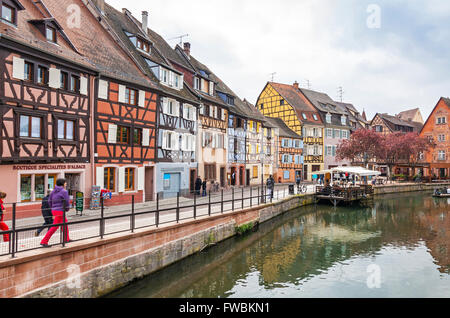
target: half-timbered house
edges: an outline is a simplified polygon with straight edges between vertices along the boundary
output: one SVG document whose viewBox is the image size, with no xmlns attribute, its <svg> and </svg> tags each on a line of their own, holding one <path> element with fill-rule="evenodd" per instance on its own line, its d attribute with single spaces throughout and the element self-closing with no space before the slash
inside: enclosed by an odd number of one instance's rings
<svg viewBox="0 0 450 318">
<path fill-rule="evenodd" d="M 79 52 L 95 66 L 99 73 L 95 81 L 95 102 L 92 116 L 93 138 L 93 162 L 95 166 L 95 185 L 112 193 L 112 200 L 106 201 L 109 205 L 130 203 L 133 196 L 136 202 L 141 202 L 152 199 L 154 186 L 153 170 L 155 163 L 157 107 L 159 95 L 157 91 L 158 86 L 145 76 L 144 72 L 131 54 L 121 45 L 120 38 L 111 29 L 105 16 L 105 5 L 102 1 L 90 2 L 84 2 L 80 0 L 68 0 L 62 5 L 60 1 L 52 0 L 43 0 L 48 8 L 58 19 Z M 67 18 L 68 6 L 79 8 L 78 25 L 73 25 L 73 21 Z"/>
<path fill-rule="evenodd" d="M 267 118 L 267 120 L 276 127 L 277 133 L 277 170 L 273 177 L 277 183 L 295 183 L 298 177 L 302 178 L 302 173 L 304 161 L 303 152 L 303 142 L 300 135 L 289 129 L 281 118 Z"/>
<path fill-rule="evenodd" d="M 323 130 L 324 126 L 319 112 L 307 98 L 301 92 L 297 82 L 292 85 L 288 85 L 271 82 L 268 82 L 259 97 L 256 105 L 263 115 L 272 118 L 281 118 L 290 129 L 302 137 L 304 144 L 304 162 L 303 179 L 311 181 L 313 176 L 314 172 L 323 170 L 324 164 L 323 149 L 324 145 Z"/>
<path fill-rule="evenodd" d="M 151 82 L 157 85 L 158 95 L 155 100 L 157 114 L 156 118 L 158 129 L 156 133 L 155 148 L 156 146 L 155 159 L 156 164 L 154 168 L 147 168 L 148 172 L 146 179 L 153 173 L 155 182 L 154 193 L 160 193 L 162 197 L 177 196 L 178 192 L 182 195 L 189 193 L 191 184 L 195 181 L 192 176 L 192 171 L 196 171 L 197 165 L 195 156 L 196 152 L 196 142 L 198 111 L 199 102 L 184 84 L 184 74 L 175 68 L 165 55 L 166 51 L 171 49 L 162 37 L 148 27 L 148 13 L 144 11 L 141 20 L 136 19 L 127 9 L 117 10 L 107 4 L 103 4 L 104 19 L 118 37 L 121 45 L 130 55 Z"/>
<path fill-rule="evenodd" d="M 54 187 L 58 178 L 67 178 L 69 195 L 73 196 L 78 192 L 88 193 L 91 187 L 90 115 L 92 110 L 93 82 L 96 72 L 92 65 L 81 55 L 72 39 L 61 26 L 59 18 L 52 15 L 43 2 L 26 0 L 14 1 L 0 1 L 2 13 L 0 23 L 2 29 L 0 37 L 0 62 L 2 66 L 0 82 L 0 173 L 2 181 L 1 191 L 8 193 L 7 202 L 19 202 L 19 207 L 32 213 L 20 213 L 20 218 L 40 214 L 40 202 Z"/>
<path fill-rule="evenodd" d="M 188 86 L 201 102 L 201 106 L 199 114 L 197 145 L 198 176 L 207 181 L 209 190 L 215 185 L 219 185 L 219 189 L 227 186 L 227 128 L 228 106 L 219 96 L 216 90 L 216 81 L 215 74 L 205 65 L 200 62 L 191 55 L 191 47 L 190 43 L 185 43 L 182 49 L 178 44 L 175 48 L 176 55 L 172 57 L 178 68 L 183 71 Z"/>
</svg>

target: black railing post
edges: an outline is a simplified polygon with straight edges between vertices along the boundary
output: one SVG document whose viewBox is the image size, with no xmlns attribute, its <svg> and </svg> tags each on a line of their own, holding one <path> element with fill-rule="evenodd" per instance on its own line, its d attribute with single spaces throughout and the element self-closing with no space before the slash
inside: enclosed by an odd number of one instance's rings
<svg viewBox="0 0 450 318">
<path fill-rule="evenodd" d="M 136 196 L 132 195 L 132 203 L 131 224 L 131 232 L 134 233 L 135 223 L 135 197 Z"/>
<path fill-rule="evenodd" d="M 258 207 L 260 204 L 260 187 L 258 187 L 258 191 L 257 195 L 258 199 Z"/>
<path fill-rule="evenodd" d="M 272 184 L 273 188 L 270 189 L 270 203 L 272 204 L 273 203 L 273 199 L 274 193 L 273 194 L 274 190 L 274 184 L 273 186 Z"/>
<path fill-rule="evenodd" d="M 66 208 L 67 204 L 66 200 L 63 199 L 63 216 L 62 225 L 63 223 L 61 234 L 62 232 L 62 247 L 65 247 L 67 231 L 66 226 Z"/>
<path fill-rule="evenodd" d="M 208 208 L 208 215 L 211 216 L 211 189 L 209 192 L 209 197 L 208 201 L 209 199 Z"/>
<path fill-rule="evenodd" d="M 101 202 L 101 212 L 100 229 L 100 236 L 102 240 L 104 236 L 104 200 L 103 195 L 100 200 Z"/>
<path fill-rule="evenodd" d="M 195 190 L 194 199 L 194 219 L 196 219 L 197 215 L 197 193 Z"/>
<path fill-rule="evenodd" d="M 250 207 L 252 207 L 253 196 L 252 195 L 252 187 L 250 187 Z"/>
<path fill-rule="evenodd" d="M 221 193 L 221 212 L 223 215 L 224 211 L 224 191 L 222 188 Z"/>
<path fill-rule="evenodd" d="M 234 192 L 234 188 L 232 188 L 232 211 L 234 211 L 234 199 L 235 197 Z"/>
<path fill-rule="evenodd" d="M 11 236 L 12 236 L 10 245 L 12 248 L 11 247 L 12 258 L 15 258 L 16 246 L 17 237 L 16 228 L 16 203 L 13 203 L 12 218 L 12 231 Z"/>
<path fill-rule="evenodd" d="M 177 223 L 179 223 L 180 217 L 180 194 L 178 191 L 177 196 L 177 203 L 176 218 Z"/>
<path fill-rule="evenodd" d="M 157 195 L 156 204 L 156 227 L 159 227 L 160 217 L 159 204 L 159 200 L 160 194 L 158 191 Z"/>
<path fill-rule="evenodd" d="M 244 208 L 244 188 L 242 188 L 242 211 Z"/>
</svg>

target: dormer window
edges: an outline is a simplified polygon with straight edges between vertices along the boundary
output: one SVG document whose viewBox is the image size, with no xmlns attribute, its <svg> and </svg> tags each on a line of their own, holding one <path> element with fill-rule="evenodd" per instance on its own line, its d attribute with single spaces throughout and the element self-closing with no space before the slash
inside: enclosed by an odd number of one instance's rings
<svg viewBox="0 0 450 318">
<path fill-rule="evenodd" d="M 46 38 L 49 42 L 56 43 L 57 41 L 56 33 L 56 29 L 52 27 L 48 26 L 46 28 Z"/>
<path fill-rule="evenodd" d="M 37 80 L 37 84 L 43 85 L 47 85 L 48 83 L 48 69 L 42 66 L 38 66 Z"/>
<path fill-rule="evenodd" d="M 15 24 L 16 24 L 16 9 L 12 7 L 5 4 L 2 4 L 2 20 L 4 20 L 10 23 Z"/>
<path fill-rule="evenodd" d="M 200 82 L 201 84 L 200 78 L 196 77 L 194 79 L 194 89 L 199 90 L 201 89 Z"/>
<path fill-rule="evenodd" d="M 346 116 L 342 116 L 341 118 L 341 122 L 344 127 L 347 123 L 347 117 Z"/>
<path fill-rule="evenodd" d="M 140 39 L 137 39 L 136 46 L 139 49 L 148 53 L 150 52 L 150 47 L 148 43 Z"/>
<path fill-rule="evenodd" d="M 318 118 L 316 114 L 313 114 L 313 117 L 315 121 L 318 121 Z"/>
<path fill-rule="evenodd" d="M 326 122 L 329 124 L 331 124 L 332 120 L 332 115 L 331 114 L 327 114 L 326 117 Z"/>
<path fill-rule="evenodd" d="M 307 117 L 305 113 L 302 113 L 302 116 L 304 120 L 307 120 Z"/>
</svg>

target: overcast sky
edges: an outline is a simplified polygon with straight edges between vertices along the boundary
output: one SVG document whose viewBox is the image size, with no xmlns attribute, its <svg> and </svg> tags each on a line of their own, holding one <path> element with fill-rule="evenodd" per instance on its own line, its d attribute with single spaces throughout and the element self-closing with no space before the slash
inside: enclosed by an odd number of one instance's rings
<svg viewBox="0 0 450 318">
<path fill-rule="evenodd" d="M 267 81 L 271 79 L 271 73 L 276 72 L 275 81 L 288 84 L 298 81 L 302 87 L 307 87 L 308 79 L 312 89 L 327 93 L 333 100 L 339 100 L 338 87 L 343 86 L 345 102 L 353 103 L 361 112 L 364 108 L 370 120 L 376 112 L 396 114 L 403 110 L 420 107 L 425 121 L 441 96 L 450 97 L 450 1 L 446 0 L 281 0 L 277 1 L 271 0 L 162 0 L 140 1 L 106 0 L 119 10 L 125 6 L 139 19 L 143 10 L 149 11 L 149 27 L 167 39 L 182 35 L 189 34 L 184 40 L 191 43 L 191 54 L 205 64 L 242 98 L 246 98 L 254 104 Z M 173 47 L 179 40 L 169 40 Z"/>
</svg>

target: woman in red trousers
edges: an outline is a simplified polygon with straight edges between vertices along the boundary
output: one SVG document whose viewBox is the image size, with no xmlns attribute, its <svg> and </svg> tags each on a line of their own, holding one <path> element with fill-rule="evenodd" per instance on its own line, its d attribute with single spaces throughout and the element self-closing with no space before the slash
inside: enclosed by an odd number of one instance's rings
<svg viewBox="0 0 450 318">
<path fill-rule="evenodd" d="M 62 224 L 63 222 L 67 223 L 67 218 L 64 219 L 64 212 L 68 212 L 70 209 L 70 199 L 67 190 L 65 189 L 67 185 L 65 179 L 59 179 L 56 183 L 56 187 L 50 195 L 49 200 L 49 204 L 52 211 L 52 215 L 54 216 L 54 224 Z M 52 226 L 41 242 L 41 246 L 45 247 L 49 247 L 49 241 L 54 233 L 58 230 L 58 226 Z M 69 230 L 67 225 L 65 226 L 61 226 L 61 230 L 65 231 L 65 242 L 71 242 L 69 235 Z"/>
<path fill-rule="evenodd" d="M 0 192 L 0 231 L 9 231 L 9 227 L 4 222 L 4 213 L 5 209 L 3 199 L 5 199 L 7 195 L 5 194 L 7 193 Z M 9 242 L 9 234 L 3 234 L 3 238 L 4 242 Z"/>
</svg>

